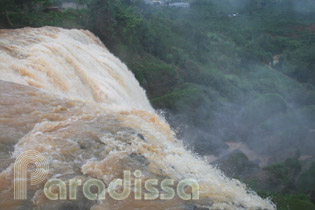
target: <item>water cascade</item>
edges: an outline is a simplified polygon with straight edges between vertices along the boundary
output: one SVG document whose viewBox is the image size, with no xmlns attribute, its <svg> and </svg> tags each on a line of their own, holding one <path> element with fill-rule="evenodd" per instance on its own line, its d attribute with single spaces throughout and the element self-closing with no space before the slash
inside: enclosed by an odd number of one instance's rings
<svg viewBox="0 0 315 210">
<path fill-rule="evenodd" d="M 164 119 L 157 114 L 151 106 L 143 90 L 133 75 L 121 61 L 108 51 L 98 38 L 88 31 L 80 30 L 69 30 L 51 27 L 29 28 L 11 30 L 0 30 L 0 154 L 1 158 L 0 169 L 0 185 L 1 209 L 104 209 L 112 210 L 133 209 L 250 209 L 276 209 L 270 201 L 261 198 L 237 180 L 227 178 L 217 169 L 185 148 L 175 137 L 174 133 Z M 28 150 L 38 151 L 46 157 L 49 163 L 49 171 L 45 180 L 35 185 L 27 184 L 27 200 L 14 200 L 14 162 L 19 155 Z M 52 179 L 60 179 L 68 186 L 71 179 L 81 179 L 82 184 L 91 179 L 101 180 L 106 186 L 106 199 L 89 200 L 78 186 L 77 198 L 70 200 L 67 188 L 67 199 L 50 200 L 45 195 L 44 188 L 45 182 Z M 157 193 L 166 194 L 160 183 L 164 180 L 174 180 L 173 190 L 177 190 L 176 184 L 185 179 L 195 180 L 199 185 L 199 199 L 183 199 L 177 195 L 168 199 L 144 199 L 145 182 L 150 179 L 156 179 L 160 182 L 156 186 Z M 108 187 L 112 180 L 123 177 L 126 170 L 131 171 L 131 194 L 126 198 L 118 201 L 108 195 Z M 141 181 L 141 193 L 135 191 L 136 179 Z M 188 187 L 185 193 L 192 193 L 192 189 Z M 27 168 L 31 172 L 35 168 L 31 166 Z"/>
</svg>

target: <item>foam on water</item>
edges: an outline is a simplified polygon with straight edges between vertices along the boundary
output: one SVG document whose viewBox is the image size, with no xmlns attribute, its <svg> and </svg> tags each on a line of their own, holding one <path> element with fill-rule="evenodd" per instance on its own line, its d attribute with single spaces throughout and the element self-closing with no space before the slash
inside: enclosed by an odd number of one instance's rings
<svg viewBox="0 0 315 210">
<path fill-rule="evenodd" d="M 74 209 L 196 209 L 200 207 L 214 209 L 276 209 L 270 201 L 261 198 L 237 180 L 229 179 L 214 167 L 184 148 L 180 141 L 176 139 L 174 133 L 163 119 L 155 113 L 142 89 L 134 76 L 120 60 L 110 53 L 92 33 L 82 30 L 71 30 L 49 27 L 35 28 L 28 28 L 13 30 L 0 30 L 0 79 L 8 82 L 0 81 L 0 117 L 1 123 L 0 127 L 1 157 L 8 162 L 0 163 L 0 184 L 1 206 L 7 208 L 23 207 L 39 209 L 48 209 L 65 208 L 70 205 Z M 49 178 L 60 178 L 66 181 L 74 177 L 83 179 L 96 178 L 108 183 L 115 178 L 122 177 L 123 170 L 142 170 L 143 179 L 154 178 L 161 180 L 167 178 L 177 181 L 187 178 L 197 180 L 200 187 L 200 199 L 196 201 L 184 201 L 176 197 L 171 200 L 139 201 L 129 198 L 120 202 L 108 199 L 101 201 L 87 201 L 82 197 L 76 201 L 50 201 L 43 196 L 42 185 L 32 186 L 28 189 L 29 201 L 22 202 L 13 200 L 13 162 L 20 153 L 29 150 L 37 150 L 49 158 L 50 169 Z"/>
</svg>

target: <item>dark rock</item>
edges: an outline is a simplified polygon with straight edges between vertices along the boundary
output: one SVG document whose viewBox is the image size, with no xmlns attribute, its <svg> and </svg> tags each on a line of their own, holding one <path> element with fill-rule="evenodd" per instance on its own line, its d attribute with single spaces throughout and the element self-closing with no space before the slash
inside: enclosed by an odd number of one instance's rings
<svg viewBox="0 0 315 210">
<path fill-rule="evenodd" d="M 146 141 L 144 137 L 141 133 L 138 133 L 137 136 L 141 139 L 145 141 Z"/>
<path fill-rule="evenodd" d="M 260 168 L 258 164 L 252 161 L 250 161 L 246 155 L 240 151 L 239 152 L 238 150 L 231 153 L 220 158 L 215 162 L 222 171 L 227 175 L 234 178 L 244 178 L 248 177 L 258 171 Z"/>
<path fill-rule="evenodd" d="M 136 154 L 137 153 L 133 153 L 128 156 L 133 160 L 137 161 L 140 165 L 144 166 L 149 165 L 150 162 L 142 155 Z"/>
</svg>

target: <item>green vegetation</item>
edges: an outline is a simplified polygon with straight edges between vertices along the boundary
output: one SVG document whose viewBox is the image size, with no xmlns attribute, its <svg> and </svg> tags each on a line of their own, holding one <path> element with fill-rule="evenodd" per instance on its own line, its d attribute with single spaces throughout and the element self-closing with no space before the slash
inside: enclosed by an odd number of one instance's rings
<svg viewBox="0 0 315 210">
<path fill-rule="evenodd" d="M 315 177 L 315 162 L 312 163 L 311 167 L 301 174 L 300 172 L 302 171 L 301 164 L 297 159 L 293 158 L 289 158 L 283 163 L 275 164 L 267 167 L 264 169 L 270 173 L 268 178 L 271 185 L 273 185 L 273 190 L 269 192 L 258 191 L 261 196 L 270 198 L 277 206 L 277 209 L 282 210 L 308 210 L 315 209 L 314 201 Z M 276 191 L 276 189 L 281 189 L 281 193 Z M 252 182 L 252 184 L 256 184 Z"/>
<path fill-rule="evenodd" d="M 297 181 L 297 187 L 301 193 L 304 193 L 309 195 L 314 202 L 315 198 L 315 162 L 313 162 L 309 169 L 303 172 L 300 176 Z"/>
<path fill-rule="evenodd" d="M 68 28 L 84 28 L 84 23 L 82 17 L 86 15 L 86 11 L 82 10 L 75 10 L 71 9 L 67 10 L 60 10 L 58 6 L 64 1 L 60 0 L 19 0 L 15 1 L 9 0 L 0 0 L 0 13 L 1 11 L 0 20 L 0 24 L 3 26 L 14 28 L 29 26 L 34 27 L 38 27 L 48 25 L 61 27 Z"/>
<path fill-rule="evenodd" d="M 230 177 L 240 179 L 244 181 L 248 176 L 250 174 L 254 171 L 257 171 L 259 168 L 258 164 L 251 162 L 245 154 L 239 151 L 230 154 L 224 157 L 219 160 L 219 164 L 220 169 L 224 171 L 224 173 Z M 253 184 L 249 186 L 254 186 L 254 183 L 250 183 Z"/>
<path fill-rule="evenodd" d="M 302 168 L 301 164 L 297 159 L 289 158 L 284 163 L 274 164 L 265 168 L 270 174 L 271 172 L 271 177 L 275 179 L 274 181 L 276 185 L 282 185 L 283 187 L 282 191 L 287 192 L 294 190 L 294 187 L 296 178 L 300 173 Z"/>
<path fill-rule="evenodd" d="M 310 210 L 315 209 L 315 205 L 311 202 L 309 200 L 307 196 L 303 195 L 268 195 L 277 206 L 277 209 L 280 210 Z"/>
<path fill-rule="evenodd" d="M 267 119 L 273 118 L 275 116 L 279 114 L 284 113 L 287 111 L 287 104 L 284 100 L 279 94 L 270 93 L 257 97 L 259 98 L 255 99 L 245 106 L 243 113 L 243 117 L 245 121 L 249 121 L 250 123 L 254 122 L 258 123 L 262 122 Z M 256 111 L 259 110 L 259 112 Z"/>
</svg>

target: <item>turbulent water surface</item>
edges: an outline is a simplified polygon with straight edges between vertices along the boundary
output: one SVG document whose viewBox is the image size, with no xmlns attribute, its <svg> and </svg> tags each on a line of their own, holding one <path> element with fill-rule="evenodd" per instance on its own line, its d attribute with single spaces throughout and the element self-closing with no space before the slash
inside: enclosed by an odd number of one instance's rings
<svg viewBox="0 0 315 210">
<path fill-rule="evenodd" d="M 79 30 L 68 30 L 50 27 L 33 29 L 29 28 L 14 30 L 0 30 L 0 150 L 1 161 L 0 185 L 1 209 L 107 209 L 111 210 L 134 209 L 269 209 L 276 209 L 272 203 L 247 190 L 245 186 L 238 181 L 227 178 L 218 170 L 185 149 L 177 139 L 167 123 L 154 112 L 143 90 L 139 85 L 134 76 L 120 60 L 111 54 L 94 35 L 87 31 Z M 107 185 L 115 178 L 123 178 L 123 170 L 141 170 L 143 179 L 173 179 L 177 182 L 183 179 L 193 179 L 199 182 L 200 200 L 184 201 L 177 196 L 169 200 L 135 200 L 132 193 L 127 199 L 119 201 L 112 199 L 107 195 L 105 200 L 89 201 L 79 191 L 77 200 L 52 201 L 46 198 L 43 191 L 44 182 L 37 185 L 28 185 L 28 200 L 14 200 L 13 164 L 18 155 L 27 150 L 37 150 L 48 158 L 50 170 L 46 179 L 57 178 L 67 183 L 69 179 L 77 178 L 83 181 L 93 178 L 101 180 Z"/>
</svg>

